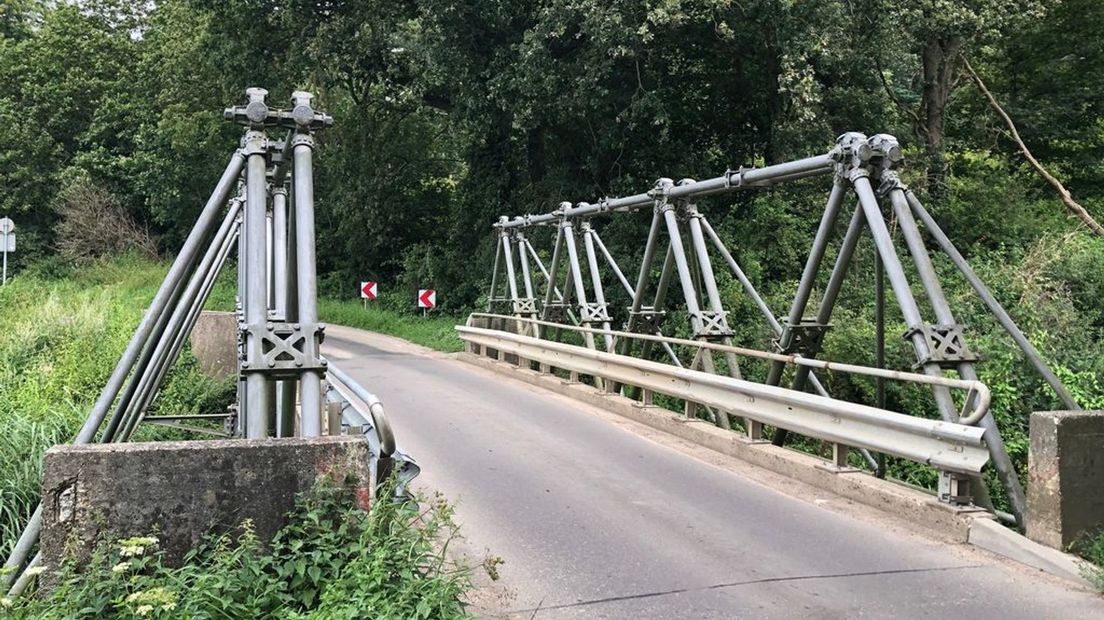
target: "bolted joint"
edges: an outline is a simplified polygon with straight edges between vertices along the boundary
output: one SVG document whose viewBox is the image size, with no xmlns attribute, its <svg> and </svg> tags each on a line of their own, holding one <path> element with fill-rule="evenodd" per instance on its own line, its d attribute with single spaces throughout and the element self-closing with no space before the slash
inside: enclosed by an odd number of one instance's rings
<svg viewBox="0 0 1104 620">
<path fill-rule="evenodd" d="M 293 108 L 290 114 L 291 119 L 300 131 L 307 131 L 332 126 L 333 122 L 332 117 L 314 110 L 310 105 L 314 94 L 304 91 L 295 91 L 292 95 Z"/>
<path fill-rule="evenodd" d="M 285 184 L 271 187 L 271 193 L 274 195 L 281 195 L 286 197 L 288 194 L 288 189 Z"/>
<path fill-rule="evenodd" d="M 252 130 L 247 131 L 242 140 L 242 152 L 245 156 L 260 155 L 267 155 L 269 150 L 269 142 L 264 131 L 250 129 Z"/>
<path fill-rule="evenodd" d="M 315 141 L 312 135 L 308 133 L 297 133 L 291 140 L 291 145 L 293 150 L 301 146 L 304 146 L 313 150 L 315 145 Z"/>
<path fill-rule="evenodd" d="M 881 181 L 877 190 L 878 195 L 887 195 L 890 191 L 897 190 L 908 191 L 908 186 L 901 181 L 898 173 L 893 170 L 885 170 L 880 176 Z"/>
<path fill-rule="evenodd" d="M 725 187 L 728 188 L 740 187 L 744 185 L 744 173 L 750 169 L 743 166 L 740 166 L 737 170 L 729 169 L 724 173 L 725 181 Z"/>
<path fill-rule="evenodd" d="M 872 152 L 872 158 L 878 161 L 882 168 L 887 170 L 894 167 L 904 159 L 903 153 L 897 139 L 893 136 L 889 134 L 877 134 L 869 138 L 868 143 Z"/>
<path fill-rule="evenodd" d="M 652 190 L 647 193 L 655 202 L 655 212 L 665 212 L 674 208 L 668 199 L 668 195 L 671 188 L 674 187 L 674 182 L 668 178 L 659 178 L 656 182 Z"/>
<path fill-rule="evenodd" d="M 855 170 L 865 169 L 874 154 L 874 149 L 870 146 L 867 136 L 859 132 L 847 132 L 837 138 L 836 145 L 829 154 L 836 163 L 836 176 L 837 182 L 841 179 L 854 180 L 859 177 L 853 174 Z"/>
</svg>

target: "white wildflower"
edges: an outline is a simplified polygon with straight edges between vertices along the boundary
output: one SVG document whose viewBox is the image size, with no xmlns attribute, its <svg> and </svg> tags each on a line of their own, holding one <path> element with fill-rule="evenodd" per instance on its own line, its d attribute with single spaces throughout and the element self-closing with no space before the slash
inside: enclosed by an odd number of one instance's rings
<svg viewBox="0 0 1104 620">
<path fill-rule="evenodd" d="M 0 607 L 7 608 L 12 608 L 13 604 L 12 598 L 4 597 L 0 599 Z"/>
<path fill-rule="evenodd" d="M 128 560 L 117 564 L 111 568 L 113 573 L 121 573 L 126 571 L 130 569 L 131 564 Z"/>
<path fill-rule="evenodd" d="M 145 616 L 149 614 L 154 609 L 152 605 L 145 604 L 147 605 L 142 605 L 136 608 L 135 613 L 140 616 Z"/>
<path fill-rule="evenodd" d="M 48 567 L 44 565 L 36 566 L 27 569 L 24 573 L 28 576 L 36 576 L 46 571 Z"/>
</svg>

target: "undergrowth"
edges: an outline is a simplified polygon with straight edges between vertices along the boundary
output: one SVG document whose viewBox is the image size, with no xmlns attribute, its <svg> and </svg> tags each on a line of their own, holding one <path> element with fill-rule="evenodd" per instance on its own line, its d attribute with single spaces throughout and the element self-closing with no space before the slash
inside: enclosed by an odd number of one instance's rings
<svg viewBox="0 0 1104 620">
<path fill-rule="evenodd" d="M 124 257 L 81 265 L 79 269 L 59 261 L 49 261 L 24 272 L 0 289 L 0 556 L 5 556 L 39 500 L 42 453 L 51 446 L 72 440 L 101 390 L 164 275 L 167 266 L 143 258 Z M 190 353 L 186 352 L 170 376 L 152 413 L 206 413 L 225 408 L 233 386 L 205 378 Z M 134 439 L 183 438 L 179 432 L 144 425 Z"/>
<path fill-rule="evenodd" d="M 71 560 L 55 570 L 55 587 L 43 595 L 0 600 L 1 612 L 14 619 L 174 618 L 244 620 L 258 618 L 316 619 L 388 618 L 449 620 L 468 617 L 461 599 L 470 586 L 470 569 L 447 558 L 448 544 L 456 535 L 452 507 L 440 499 L 399 502 L 388 499 L 374 502 L 369 511 L 362 510 L 350 480 L 338 482 L 328 475 L 298 499 L 284 526 L 270 541 L 260 541 L 248 520 L 242 524 L 237 535 L 212 535 L 186 556 L 181 567 L 168 566 L 154 536 L 100 542 L 84 567 Z M 389 498 L 394 495 L 384 488 L 377 497 Z"/>
<path fill-rule="evenodd" d="M 1077 543 L 1073 546 L 1072 551 L 1086 561 L 1081 565 L 1081 574 L 1098 590 L 1104 594 L 1104 528 L 1094 533 L 1086 535 Z"/>
</svg>

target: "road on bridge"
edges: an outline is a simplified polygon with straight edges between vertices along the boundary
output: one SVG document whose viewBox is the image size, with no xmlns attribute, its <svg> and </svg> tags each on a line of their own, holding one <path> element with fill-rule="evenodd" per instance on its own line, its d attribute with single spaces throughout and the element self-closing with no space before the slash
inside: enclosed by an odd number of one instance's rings
<svg viewBox="0 0 1104 620">
<path fill-rule="evenodd" d="M 439 491 L 456 503 L 466 554 L 478 561 L 488 553 L 504 559 L 499 582 L 483 584 L 474 595 L 478 615 L 505 618 L 997 618 L 1104 618 L 1101 598 L 964 545 L 943 544 L 834 497 L 675 439 L 594 408 L 392 338 L 331 325 L 324 352 L 383 400 L 401 446 L 423 466 L 419 487 Z"/>
</svg>

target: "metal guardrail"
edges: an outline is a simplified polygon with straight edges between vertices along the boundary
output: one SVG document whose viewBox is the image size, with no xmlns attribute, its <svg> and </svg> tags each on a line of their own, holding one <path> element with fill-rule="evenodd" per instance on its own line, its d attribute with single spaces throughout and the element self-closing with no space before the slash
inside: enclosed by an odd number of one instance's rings
<svg viewBox="0 0 1104 620">
<path fill-rule="evenodd" d="M 881 452 L 932 466 L 942 470 L 967 474 L 978 474 L 989 459 L 988 451 L 982 440 L 983 429 L 975 426 L 918 418 L 895 412 L 778 387 L 677 367 L 670 365 L 502 331 L 468 326 L 456 326 L 460 336 L 468 345 L 492 349 L 545 365 L 632 386 L 731 412 L 762 424 L 788 428 L 807 436 L 841 445 Z M 564 329 L 586 329 L 563 325 Z"/>
<path fill-rule="evenodd" d="M 352 399 L 347 399 L 351 407 L 342 413 L 349 425 L 368 426 L 378 442 L 379 448 L 379 458 L 389 458 L 396 452 L 396 444 L 393 431 L 385 413 L 383 405 L 378 398 L 358 383 L 349 375 L 330 361 L 327 368 L 331 383 L 337 383 L 347 389 L 351 394 L 364 403 L 366 410 L 362 410 Z"/>
</svg>

